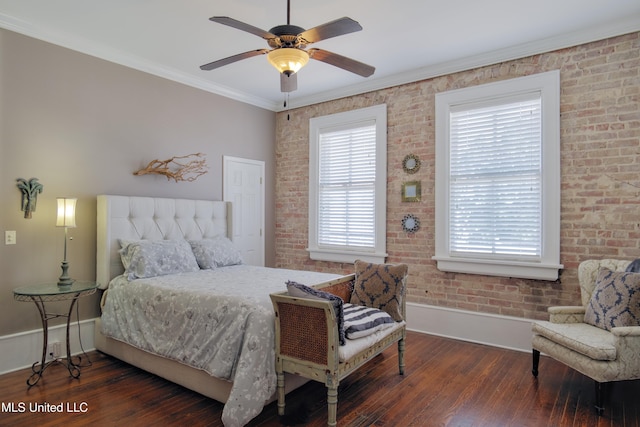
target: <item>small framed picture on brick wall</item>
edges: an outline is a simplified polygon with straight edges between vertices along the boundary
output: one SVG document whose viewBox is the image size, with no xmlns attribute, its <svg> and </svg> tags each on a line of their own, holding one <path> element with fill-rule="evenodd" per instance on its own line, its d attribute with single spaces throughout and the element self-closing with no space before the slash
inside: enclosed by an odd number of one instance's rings
<svg viewBox="0 0 640 427">
<path fill-rule="evenodd" d="M 402 184 L 402 202 L 419 202 L 421 199 L 421 185 L 420 181 L 412 181 L 410 182 L 406 182 Z"/>
</svg>

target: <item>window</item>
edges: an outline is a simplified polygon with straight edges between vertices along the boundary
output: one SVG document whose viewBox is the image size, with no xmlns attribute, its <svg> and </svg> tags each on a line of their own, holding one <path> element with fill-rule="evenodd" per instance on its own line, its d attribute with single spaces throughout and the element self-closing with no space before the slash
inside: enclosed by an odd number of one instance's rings
<svg viewBox="0 0 640 427">
<path fill-rule="evenodd" d="M 440 270 L 458 272 L 549 280 L 557 280 L 559 268 L 560 209 L 559 73 L 556 71 L 443 93 L 436 95 L 436 252 L 434 257 Z"/>
<path fill-rule="evenodd" d="M 386 104 L 373 107 L 310 119 L 309 244 L 308 250 L 312 259 L 329 261 L 350 262 L 360 259 L 372 262 L 384 262 L 386 252 Z"/>
</svg>

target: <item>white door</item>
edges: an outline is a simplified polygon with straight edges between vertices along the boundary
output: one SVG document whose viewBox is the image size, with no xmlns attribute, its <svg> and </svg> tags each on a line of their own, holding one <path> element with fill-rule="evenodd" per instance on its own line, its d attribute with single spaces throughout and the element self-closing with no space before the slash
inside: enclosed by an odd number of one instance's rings
<svg viewBox="0 0 640 427">
<path fill-rule="evenodd" d="M 265 220 L 264 205 L 264 162 L 227 156 L 223 156 L 223 200 L 232 202 L 232 240 L 234 244 L 241 252 L 245 263 L 251 265 L 264 266 L 265 260 L 265 248 L 264 225 Z"/>
</svg>

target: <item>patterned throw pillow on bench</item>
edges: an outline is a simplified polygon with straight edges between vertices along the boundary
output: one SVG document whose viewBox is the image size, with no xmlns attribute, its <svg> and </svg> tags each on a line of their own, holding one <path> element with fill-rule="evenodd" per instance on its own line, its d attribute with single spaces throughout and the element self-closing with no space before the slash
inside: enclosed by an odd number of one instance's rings
<svg viewBox="0 0 640 427">
<path fill-rule="evenodd" d="M 395 321 L 400 321 L 404 320 L 402 314 L 401 309 L 405 295 L 404 282 L 408 269 L 407 264 L 375 264 L 357 260 L 355 263 L 355 284 L 350 303 L 370 307 L 377 308 L 387 312 Z"/>
<path fill-rule="evenodd" d="M 364 337 L 372 334 L 376 332 L 393 326 L 395 322 L 388 313 L 378 309 L 346 303 L 344 305 L 344 321 L 345 335 L 347 339 L 355 339 Z"/>
</svg>

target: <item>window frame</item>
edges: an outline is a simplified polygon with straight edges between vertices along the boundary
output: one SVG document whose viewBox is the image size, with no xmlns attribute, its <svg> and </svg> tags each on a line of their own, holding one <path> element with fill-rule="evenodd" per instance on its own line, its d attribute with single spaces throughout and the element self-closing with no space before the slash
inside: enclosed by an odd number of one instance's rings
<svg viewBox="0 0 640 427">
<path fill-rule="evenodd" d="M 310 119 L 309 130 L 309 201 L 308 250 L 311 259 L 323 261 L 346 262 L 351 263 L 358 259 L 369 262 L 380 263 L 384 262 L 387 256 L 386 249 L 386 192 L 387 170 L 387 112 L 386 103 L 375 106 L 318 117 Z M 355 128 L 370 121 L 375 121 L 376 133 L 376 163 L 374 225 L 375 231 L 374 246 L 369 250 L 364 250 L 360 247 L 352 248 L 345 246 L 322 246 L 318 244 L 319 174 L 319 149 L 320 135 L 324 132 L 330 132 L 337 129 Z"/>
<path fill-rule="evenodd" d="M 453 272 L 554 281 L 558 279 L 558 270 L 564 267 L 560 263 L 560 191 L 561 187 L 560 164 L 560 74 L 558 70 L 445 92 L 436 94 L 436 168 L 435 201 L 435 254 L 432 258 L 437 262 L 438 269 Z M 449 208 L 450 164 L 449 138 L 451 110 L 467 104 L 471 105 L 503 98 L 507 104 L 510 97 L 534 92 L 540 93 L 542 105 L 542 204 L 541 258 L 535 260 L 519 259 L 498 255 L 481 257 L 468 254 L 461 256 L 452 254 L 450 250 Z"/>
</svg>

